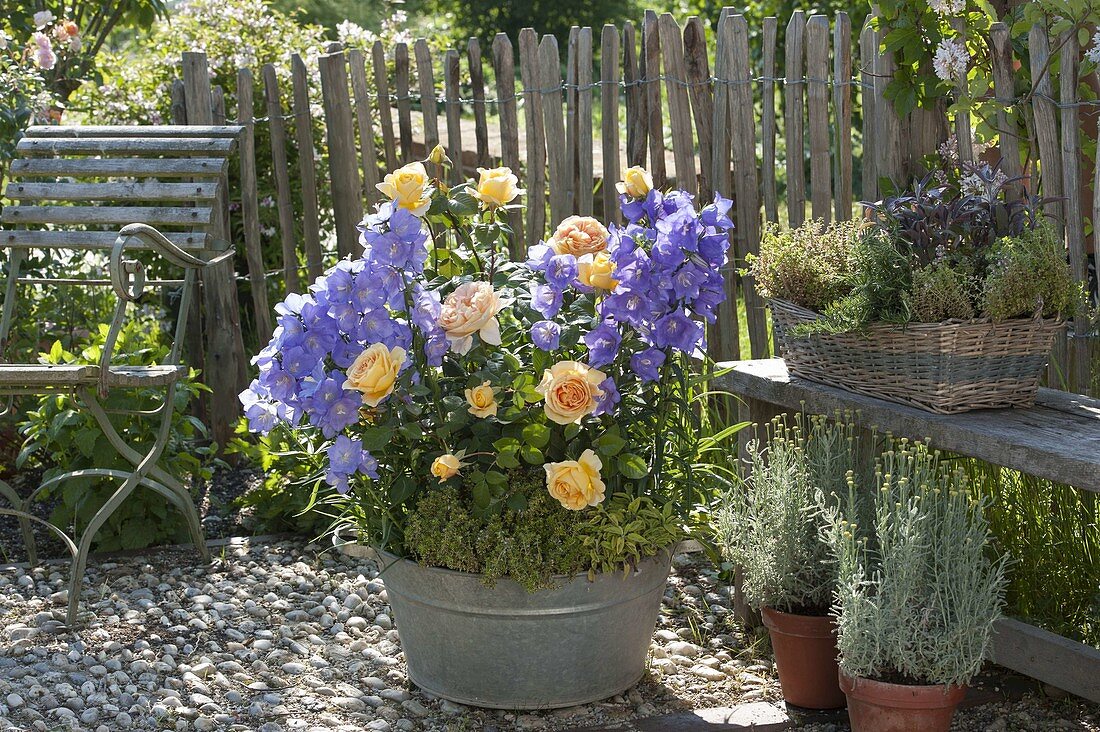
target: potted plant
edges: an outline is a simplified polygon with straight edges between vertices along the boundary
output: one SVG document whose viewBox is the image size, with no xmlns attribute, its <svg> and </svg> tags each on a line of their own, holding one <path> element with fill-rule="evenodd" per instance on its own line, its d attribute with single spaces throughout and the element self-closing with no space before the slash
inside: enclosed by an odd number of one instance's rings
<svg viewBox="0 0 1100 732">
<path fill-rule="evenodd" d="M 591 702 L 620 692 L 640 680 L 674 548 L 695 510 L 723 479 L 705 453 L 718 451 L 737 428 L 709 429 L 706 365 L 695 361 L 704 345 L 704 326 L 724 297 L 721 268 L 727 260 L 730 202 L 720 197 L 698 210 L 689 194 L 654 190 L 645 171 L 632 168 L 621 186 L 625 227 L 609 229 L 590 217 L 569 217 L 522 262 L 510 261 L 508 217 L 522 192 L 509 169 L 480 170 L 480 179 L 450 187 L 415 162 L 387 176 L 379 187 L 389 200 L 361 222 L 363 255 L 341 261 L 302 294 L 291 294 L 278 307 L 278 329 L 256 360 L 260 374 L 242 397 L 252 430 L 297 429 L 335 494 L 327 499 L 352 524 L 358 543 L 376 548 L 412 681 L 431 693 L 467 704 L 508 708 L 546 708 Z M 441 171 L 446 158 L 438 147 L 426 164 Z"/>
<path fill-rule="evenodd" d="M 827 709 L 843 707 L 846 699 L 838 684 L 836 628 L 830 612 L 836 581 L 836 567 L 823 534 L 828 524 L 824 507 L 837 505 L 839 495 L 846 494 L 857 473 L 855 428 L 845 419 L 831 422 L 820 416 L 811 417 L 809 426 L 800 414 L 792 427 L 781 416 L 767 426 L 767 442 L 753 441 L 749 445 L 748 475 L 743 485 L 726 492 L 717 520 L 719 543 L 728 559 L 742 570 L 742 588 L 748 604 L 760 612 L 768 630 L 785 701 L 797 707 Z"/>
<path fill-rule="evenodd" d="M 965 695 L 967 683 L 977 674 L 989 650 L 993 626 L 1000 616 L 1005 586 L 1005 558 L 991 558 L 989 528 L 983 514 L 986 502 L 970 492 L 964 473 L 940 463 L 939 455 L 920 443 L 901 440 L 881 455 L 876 471 L 876 486 L 870 523 L 853 519 L 856 512 L 848 505 L 834 512 L 829 536 L 838 561 L 839 573 L 835 607 L 842 687 L 846 694 L 853 732 L 948 732 L 955 707 Z"/>
<path fill-rule="evenodd" d="M 748 269 L 759 292 L 769 300 L 781 352 L 792 375 L 940 413 L 954 413 L 973 409 L 1031 405 L 1055 335 L 1084 306 L 1084 284 L 1073 279 L 1060 238 L 1042 215 L 1036 199 L 1011 197 L 1012 184 L 996 168 L 983 164 L 960 180 L 928 178 L 911 190 L 868 206 L 868 220 L 830 224 L 811 222 L 793 231 L 770 228 Z"/>
</svg>

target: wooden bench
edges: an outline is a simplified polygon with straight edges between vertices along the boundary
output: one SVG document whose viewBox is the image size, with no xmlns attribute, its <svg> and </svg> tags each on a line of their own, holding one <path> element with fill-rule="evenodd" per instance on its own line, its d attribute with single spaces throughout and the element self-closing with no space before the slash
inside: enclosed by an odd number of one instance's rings
<svg viewBox="0 0 1100 732">
<path fill-rule="evenodd" d="M 1089 491 L 1100 492 L 1100 400 L 1060 391 L 1040 389 L 1033 409 L 982 410 L 956 415 L 938 415 L 789 376 L 782 359 L 765 359 L 719 364 L 729 370 L 717 379 L 717 387 L 739 396 L 744 401 L 741 419 L 764 425 L 778 413 L 799 411 L 825 415 L 851 411 L 859 423 L 902 437 L 927 440 L 935 447 Z M 998 620 L 993 644 L 992 661 L 1095 702 L 1100 702 L 1100 650 L 1010 618 Z M 754 431 L 741 431 L 742 455 Z"/>
<path fill-rule="evenodd" d="M 225 241 L 226 170 L 242 129 L 238 126 L 115 126 L 62 127 L 31 127 L 19 142 L 5 196 L 16 203 L 0 211 L 0 255 L 7 258 L 0 325 L 0 395 L 10 397 L 64 391 L 93 416 L 109 442 L 134 468 L 128 471 L 97 469 L 72 471 L 52 477 L 24 498 L 0 480 L 0 492 L 14 507 L 0 513 L 18 516 L 31 565 L 37 562 L 30 521 L 42 523 L 61 538 L 73 556 L 66 622 L 75 625 L 84 570 L 97 530 L 140 485 L 166 497 L 184 515 L 193 542 L 204 558 L 208 557 L 198 513 L 187 487 L 157 464 L 169 440 L 176 384 L 188 371 L 181 361 L 181 349 L 200 271 L 233 256 Z M 98 364 L 35 364 L 36 353 L 12 353 L 19 302 L 25 287 L 110 287 L 118 299 Z M 169 288 L 181 291 L 172 347 L 163 363 L 147 366 L 120 365 L 114 361 L 116 341 L 132 304 L 148 301 L 147 288 Z M 30 514 L 29 506 L 39 493 L 70 479 L 90 477 L 118 481 L 119 486 L 76 538 Z M 153 445 L 139 450 L 125 441 L 102 402 L 111 391 L 151 388 L 162 390 L 163 397 L 152 410 L 125 410 L 126 417 L 160 419 Z M 80 264 L 80 272 L 39 271 L 34 255 Z M 162 272 L 183 269 L 183 278 L 149 279 L 148 270 Z"/>
</svg>

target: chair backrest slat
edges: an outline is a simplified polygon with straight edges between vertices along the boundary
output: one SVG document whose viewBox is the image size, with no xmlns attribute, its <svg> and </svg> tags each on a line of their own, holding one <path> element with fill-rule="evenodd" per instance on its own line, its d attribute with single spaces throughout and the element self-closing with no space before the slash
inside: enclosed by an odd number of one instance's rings
<svg viewBox="0 0 1100 732">
<path fill-rule="evenodd" d="M 204 227 L 210 225 L 212 208 L 206 207 L 68 206 L 7 206 L 0 215 L 0 223 L 21 225 L 38 224 L 53 224 L 86 225 L 143 223 L 156 226 L 165 225 L 184 225 L 194 227 Z"/>
<path fill-rule="evenodd" d="M 231 138 L 131 138 L 36 138 L 24 137 L 17 143 L 16 152 L 23 156 L 81 155 L 134 154 L 158 154 L 229 155 L 233 150 L 236 141 Z"/>
<path fill-rule="evenodd" d="M 168 125 L 146 126 L 119 125 L 99 126 L 51 126 L 32 126 L 25 132 L 25 136 L 34 138 L 53 137 L 73 139 L 89 137 L 164 138 L 216 137 L 237 139 L 242 129 L 236 125 Z"/>
<path fill-rule="evenodd" d="M 28 183 L 24 182 L 8 184 L 5 194 L 10 200 L 27 201 L 141 201 L 145 202 L 158 201 L 197 202 L 214 200 L 217 192 L 217 184 L 213 182 L 116 181 L 107 183 L 62 183 L 50 182 Z"/>
<path fill-rule="evenodd" d="M 190 158 L 123 158 L 43 158 L 17 159 L 11 162 L 10 171 L 14 177 L 45 177 L 66 176 L 70 177 L 199 178 L 218 178 L 226 172 L 228 165 L 227 158 L 194 157 Z"/>
</svg>

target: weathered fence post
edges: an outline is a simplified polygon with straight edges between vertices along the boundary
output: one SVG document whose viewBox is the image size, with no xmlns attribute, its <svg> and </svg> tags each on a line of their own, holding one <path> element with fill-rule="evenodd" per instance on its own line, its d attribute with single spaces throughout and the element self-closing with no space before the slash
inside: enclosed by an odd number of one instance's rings
<svg viewBox="0 0 1100 732">
<path fill-rule="evenodd" d="M 246 362 L 241 328 L 233 262 L 229 260 L 204 270 L 201 275 L 204 307 L 204 330 L 206 337 L 205 362 L 202 379 L 212 390 L 209 411 L 211 437 L 223 447 L 232 436 L 240 411 L 236 396 L 247 384 Z M 212 124 L 213 116 L 210 80 L 206 55 L 200 52 L 184 52 L 183 57 L 183 74 L 188 124 Z M 220 220 L 220 236 L 228 238 L 228 221 Z M 216 207 L 223 206 L 220 199 Z"/>
<path fill-rule="evenodd" d="M 732 178 L 731 171 L 732 149 L 730 99 L 733 82 L 732 26 L 728 11 L 723 11 L 716 33 L 714 119 L 713 181 L 716 188 L 727 196 L 731 195 Z M 727 298 L 719 305 L 716 323 L 710 336 L 710 347 L 715 358 L 720 361 L 741 360 L 738 314 L 738 283 L 736 257 L 737 251 L 736 242 L 742 236 L 737 227 L 730 235 L 731 250 L 729 260 L 723 271 L 724 287 Z M 740 227 L 739 211 L 737 223 Z"/>
<path fill-rule="evenodd" d="M 476 156 L 477 165 L 483 167 L 492 167 L 489 151 L 487 115 L 483 62 L 480 45 L 477 37 L 471 37 L 467 44 L 467 59 L 469 68 L 475 123 L 475 134 Z M 513 92 L 514 97 L 514 72 L 510 80 L 513 85 Z M 513 170 L 519 170 L 518 163 Z M 509 53 L 509 61 L 514 62 Z M 518 150 L 518 137 L 515 141 Z M 518 160 L 518 151 L 514 159 Z M 502 148 L 504 140 L 502 131 Z M 503 106 L 503 98 L 499 103 Z M 515 106 L 513 98 L 513 111 Z M 509 52 L 511 47 L 509 42 Z"/>
<path fill-rule="evenodd" d="M 578 30 L 575 61 L 576 67 L 575 75 L 577 86 L 576 126 L 577 130 L 576 175 L 578 183 L 576 212 L 582 215 L 592 215 L 594 199 L 593 146 L 593 131 L 592 116 L 593 94 L 592 82 L 593 74 L 593 51 L 592 28 L 583 27 Z"/>
<path fill-rule="evenodd" d="M 786 30 L 785 44 L 784 91 L 784 125 L 786 141 L 786 159 L 788 222 L 791 227 L 801 226 L 805 217 L 805 190 L 803 118 L 805 83 L 803 72 L 803 39 L 806 25 L 804 11 L 798 10 L 793 13 Z"/>
<path fill-rule="evenodd" d="M 501 163 L 520 177 L 521 171 L 513 48 L 506 34 L 500 33 L 495 36 L 492 46 L 492 53 L 499 104 L 499 119 L 501 139 Z M 513 257 L 522 258 L 528 246 L 524 230 L 522 212 L 517 210 L 509 213 L 509 223 L 513 230 L 512 249 Z M 532 170 L 527 170 L 528 180 L 528 209 L 534 208 L 536 199 L 539 209 L 543 205 L 541 191 L 533 198 L 531 181 L 544 174 L 542 170 Z M 526 108 L 525 113 L 528 124 L 528 154 L 531 155 L 532 135 L 530 131 L 531 117 L 538 113 Z M 542 230 L 533 231 L 529 225 L 529 235 L 541 238 Z M 475 41 L 471 39 L 471 65 L 474 57 Z M 479 163 L 482 159 L 481 142 L 479 138 Z M 488 164 L 487 141 L 484 165 Z M 480 50 L 477 55 L 480 68 Z"/>
<path fill-rule="evenodd" d="M 456 50 L 451 49 L 446 52 L 444 59 L 445 113 L 447 132 L 447 152 L 453 163 L 451 174 L 451 182 L 456 184 L 464 179 L 463 164 L 463 149 L 461 128 L 460 73 L 459 55 Z"/>
<path fill-rule="evenodd" d="M 663 13 L 658 19 L 657 23 L 669 110 L 669 125 L 671 133 L 677 187 L 695 195 L 697 188 L 694 149 L 691 131 L 691 116 L 687 90 L 681 81 L 686 79 L 681 27 L 670 13 Z"/>
<path fill-rule="evenodd" d="M 832 202 L 829 121 L 829 22 L 826 16 L 818 14 L 810 17 L 806 27 L 806 93 L 809 123 L 810 148 L 811 213 L 813 218 L 829 222 L 832 214 L 831 206 Z"/>
<path fill-rule="evenodd" d="M 601 88 L 600 92 L 603 128 L 601 136 L 602 140 L 602 182 L 601 186 L 604 218 L 615 223 L 621 222 L 616 185 L 620 178 L 619 139 L 618 111 L 619 107 L 619 35 L 614 25 L 605 24 L 602 30 L 600 50 L 601 60 Z"/>
<path fill-rule="evenodd" d="M 365 57 L 361 49 L 351 49 L 347 55 L 350 72 L 359 142 L 361 164 L 363 173 L 362 182 L 363 200 L 370 202 L 378 201 L 380 194 L 376 187 L 379 182 L 379 168 L 372 117 L 369 86 L 367 78 Z"/>
<path fill-rule="evenodd" d="M 643 85 L 645 100 L 645 109 L 649 148 L 649 169 L 655 186 L 664 187 L 667 181 L 665 158 L 664 131 L 660 84 L 660 66 L 661 46 L 656 12 L 647 9 L 644 15 L 642 35 L 642 50 L 640 61 L 642 71 L 640 75 Z"/>
<path fill-rule="evenodd" d="M 711 88 L 705 25 L 698 16 L 690 16 L 683 31 L 684 64 L 690 92 L 692 114 L 695 124 L 699 163 L 697 178 L 699 200 L 704 203 L 712 200 L 715 189 L 712 179 L 714 102 Z"/>
<path fill-rule="evenodd" d="M 537 35 L 532 28 L 523 28 L 519 35 L 520 73 L 523 86 L 526 140 L 527 202 L 527 235 L 529 242 L 533 243 L 543 238 L 546 232 L 546 167 L 545 122 L 542 109 L 543 99 L 539 89 L 541 81 L 541 70 Z M 498 68 L 498 85 L 500 80 Z"/>
<path fill-rule="evenodd" d="M 338 253 L 341 258 L 351 255 L 357 250 L 358 234 L 357 225 L 363 217 L 362 202 L 348 83 L 348 76 L 344 53 L 331 45 L 328 53 L 321 56 L 319 62 L 322 93 L 327 135 L 329 169 L 331 184 Z"/>
<path fill-rule="evenodd" d="M 239 69 L 237 77 L 237 93 L 238 99 L 237 120 L 244 128 L 240 145 L 241 206 L 244 234 L 246 259 L 248 266 L 255 327 L 261 341 L 272 332 L 271 314 L 267 294 L 266 276 L 260 240 L 254 132 L 254 84 L 251 70 Z"/>
<path fill-rule="evenodd" d="M 310 107 L 308 73 L 304 62 L 299 54 L 292 54 L 291 61 L 293 115 L 295 135 L 298 151 L 298 165 L 302 194 L 302 222 L 304 251 L 309 279 L 313 280 L 322 275 L 323 263 L 320 236 L 320 220 L 313 135 L 313 120 Z M 296 276 L 298 269 L 297 255 L 292 252 L 288 260 L 292 263 Z M 287 182 L 282 188 L 289 203 L 289 187 Z"/>
<path fill-rule="evenodd" d="M 852 215 L 853 194 L 852 189 L 853 158 L 852 153 L 852 91 L 851 22 L 846 12 L 837 12 L 834 31 L 833 95 L 835 128 L 834 177 L 835 218 L 839 221 L 849 220 Z"/>
<path fill-rule="evenodd" d="M 572 174 L 568 167 L 568 157 L 562 105 L 562 79 L 557 39 L 551 35 L 544 35 L 539 44 L 539 54 L 542 106 L 546 139 L 546 149 L 549 171 L 549 192 L 552 229 L 572 212 Z"/>
<path fill-rule="evenodd" d="M 758 253 L 761 235 L 759 185 L 755 150 L 756 140 L 751 82 L 753 77 L 748 42 L 748 27 L 744 15 L 729 16 L 730 34 L 728 48 L 731 55 L 731 80 L 735 83 L 729 97 L 733 146 L 734 189 L 737 201 L 738 225 L 740 231 L 738 257 L 741 262 L 745 261 L 746 255 Z M 766 358 L 769 354 L 769 338 L 765 303 L 750 282 L 742 286 L 741 291 L 745 305 L 752 358 Z"/>
<path fill-rule="evenodd" d="M 385 54 L 383 43 L 379 40 L 372 45 L 372 65 L 376 90 L 376 95 L 387 170 L 392 171 L 398 167 L 398 161 L 394 136 L 391 105 Z"/>
<path fill-rule="evenodd" d="M 281 99 L 275 68 L 272 64 L 266 64 L 262 70 L 266 107 L 271 141 L 272 163 L 272 174 L 275 180 L 277 209 L 279 222 L 281 249 L 284 273 L 284 286 L 288 292 L 300 292 L 300 282 L 294 232 L 294 211 L 289 189 L 289 174 L 286 153 L 286 132 Z"/>
</svg>

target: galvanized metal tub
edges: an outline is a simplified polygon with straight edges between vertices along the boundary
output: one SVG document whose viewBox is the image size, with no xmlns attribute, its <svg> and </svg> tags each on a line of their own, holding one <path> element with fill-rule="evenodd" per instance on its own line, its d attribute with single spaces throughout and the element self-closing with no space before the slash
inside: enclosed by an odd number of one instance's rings
<svg viewBox="0 0 1100 732">
<path fill-rule="evenodd" d="M 599 575 L 591 582 L 586 575 L 559 577 L 554 588 L 530 593 L 512 580 L 500 580 L 492 587 L 484 586 L 481 576 L 428 567 L 379 551 L 379 562 L 412 682 L 428 693 L 467 705 L 512 709 L 545 709 L 589 703 L 618 694 L 637 683 L 644 674 L 647 652 L 670 568 L 671 551 L 647 559 L 626 576 L 621 572 Z"/>
</svg>

